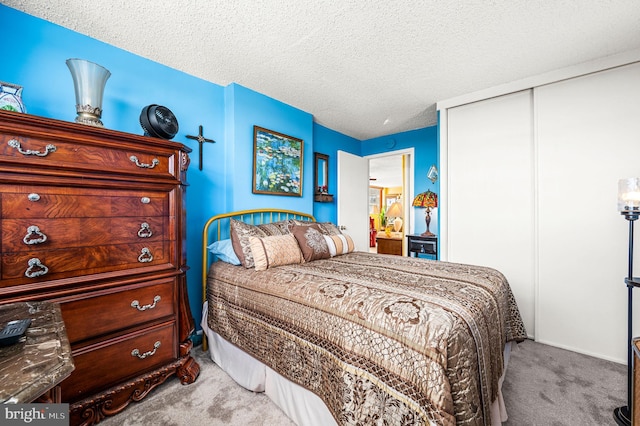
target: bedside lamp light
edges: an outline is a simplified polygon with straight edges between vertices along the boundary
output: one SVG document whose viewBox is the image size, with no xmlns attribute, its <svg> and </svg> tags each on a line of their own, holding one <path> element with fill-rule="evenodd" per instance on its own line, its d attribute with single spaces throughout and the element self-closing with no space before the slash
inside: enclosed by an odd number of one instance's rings
<svg viewBox="0 0 640 426">
<path fill-rule="evenodd" d="M 640 213 L 640 178 L 629 178 L 625 179 L 620 179 L 618 185 L 618 210 L 625 216 L 632 212 Z"/>
<path fill-rule="evenodd" d="M 386 214 L 387 217 L 394 217 L 395 219 L 393 223 L 393 228 L 395 232 L 399 232 L 402 228 L 403 222 L 402 215 L 403 217 L 403 212 L 402 205 L 398 202 L 393 202 L 389 208 Z"/>
<path fill-rule="evenodd" d="M 425 236 L 433 236 L 436 235 L 429 231 L 429 227 L 431 219 L 430 214 L 432 208 L 436 208 L 438 205 L 438 195 L 430 190 L 417 195 L 414 199 L 412 205 L 416 207 L 422 207 L 426 208 L 425 218 L 426 224 L 426 231 L 420 235 Z"/>
<path fill-rule="evenodd" d="M 635 286 L 640 286 L 640 278 L 633 278 L 633 249 L 634 221 L 640 217 L 640 178 L 619 179 L 618 188 L 618 210 L 629 223 L 628 258 L 628 273 L 625 283 L 628 289 L 627 324 L 627 331 L 628 331 L 626 344 L 627 348 L 627 406 L 619 407 L 614 409 L 614 419 L 618 425 L 631 425 L 632 389 L 632 346 L 633 342 L 632 319 L 632 308 L 633 304 L 632 299 L 632 291 Z"/>
</svg>

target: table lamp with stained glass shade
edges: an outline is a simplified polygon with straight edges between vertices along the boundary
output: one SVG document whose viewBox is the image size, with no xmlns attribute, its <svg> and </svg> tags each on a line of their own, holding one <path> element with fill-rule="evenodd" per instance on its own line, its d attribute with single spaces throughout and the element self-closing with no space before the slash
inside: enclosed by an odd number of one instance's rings
<svg viewBox="0 0 640 426">
<path fill-rule="evenodd" d="M 627 323 L 627 330 L 628 332 L 626 344 L 627 350 L 627 366 L 628 370 L 627 379 L 627 405 L 620 407 L 614 408 L 614 419 L 618 425 L 631 425 L 632 389 L 632 349 L 633 339 L 632 322 L 633 316 L 632 308 L 633 304 L 632 299 L 632 291 L 634 287 L 640 286 L 640 278 L 633 276 L 633 261 L 634 221 L 640 217 L 640 178 L 629 178 L 627 179 L 620 179 L 618 185 L 618 210 L 625 218 L 629 223 L 628 262 L 628 274 L 625 283 L 628 290 Z"/>
<path fill-rule="evenodd" d="M 438 195 L 430 190 L 428 190 L 417 195 L 414 199 L 412 205 L 416 207 L 421 207 L 426 208 L 425 218 L 426 224 L 426 231 L 420 235 L 425 236 L 433 236 L 436 235 L 429 231 L 429 227 L 431 219 L 430 214 L 432 208 L 436 208 L 438 205 Z"/>
</svg>

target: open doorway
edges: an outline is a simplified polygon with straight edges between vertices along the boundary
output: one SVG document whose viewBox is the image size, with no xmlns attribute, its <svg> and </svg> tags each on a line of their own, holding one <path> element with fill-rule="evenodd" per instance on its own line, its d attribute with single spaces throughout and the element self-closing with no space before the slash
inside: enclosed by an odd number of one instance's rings
<svg viewBox="0 0 640 426">
<path fill-rule="evenodd" d="M 369 157 L 369 215 L 368 219 L 370 228 L 369 251 L 388 254 L 403 255 L 406 251 L 404 238 L 411 226 L 410 210 L 408 202 L 412 185 L 412 157 L 411 152 L 399 151 Z"/>
</svg>

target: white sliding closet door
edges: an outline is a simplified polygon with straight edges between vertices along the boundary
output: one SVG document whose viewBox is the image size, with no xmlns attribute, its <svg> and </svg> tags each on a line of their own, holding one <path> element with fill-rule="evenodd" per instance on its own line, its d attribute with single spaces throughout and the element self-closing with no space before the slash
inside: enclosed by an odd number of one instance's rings
<svg viewBox="0 0 640 426">
<path fill-rule="evenodd" d="M 532 120 L 532 92 L 528 90 L 448 109 L 447 114 L 447 150 L 448 202 L 446 213 L 448 254 L 447 261 L 483 265 L 495 268 L 502 272 L 509 281 L 518 304 L 529 335 L 534 335 L 534 283 L 535 279 L 534 256 L 534 166 Z"/>
<path fill-rule="evenodd" d="M 640 176 L 640 64 L 633 64 L 536 88 L 534 92 L 538 151 L 539 254 L 538 301 L 536 338 L 542 342 L 607 359 L 626 362 L 627 291 L 624 281 L 627 271 L 628 222 L 616 211 L 617 183 L 620 178 Z M 640 324 L 636 320 L 634 336 L 640 335 Z M 635 269 L 637 276 L 640 271 L 639 263 Z M 640 298 L 640 291 L 636 290 L 636 299 Z"/>
</svg>

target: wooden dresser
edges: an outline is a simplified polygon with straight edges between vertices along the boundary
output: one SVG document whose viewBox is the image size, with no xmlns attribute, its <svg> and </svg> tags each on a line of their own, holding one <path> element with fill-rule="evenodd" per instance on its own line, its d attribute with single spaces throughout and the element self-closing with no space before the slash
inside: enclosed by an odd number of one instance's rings
<svg viewBox="0 0 640 426">
<path fill-rule="evenodd" d="M 60 303 L 76 369 L 61 385 L 62 401 L 70 403 L 71 424 L 92 424 L 125 408 L 130 402 L 141 400 L 155 387 L 176 374 L 184 385 L 196 381 L 200 368 L 190 354 L 192 344 L 189 337 L 194 328 L 186 287 L 186 270 L 184 194 L 190 149 L 179 143 L 0 110 L 0 188 L 2 261 L 0 265 L 0 304 L 45 299 Z"/>
</svg>

